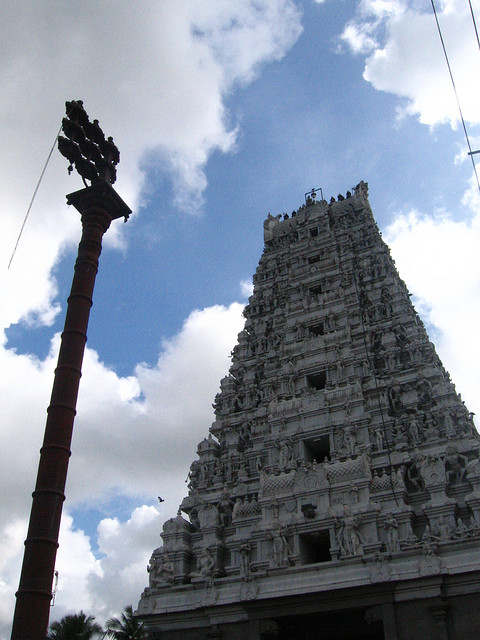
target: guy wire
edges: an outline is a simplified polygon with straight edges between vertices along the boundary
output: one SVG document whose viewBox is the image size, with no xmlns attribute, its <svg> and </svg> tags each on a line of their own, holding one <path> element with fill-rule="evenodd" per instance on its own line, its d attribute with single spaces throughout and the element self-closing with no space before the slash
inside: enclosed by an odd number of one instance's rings
<svg viewBox="0 0 480 640">
<path fill-rule="evenodd" d="M 62 129 L 62 125 L 61 125 L 48 155 L 40 176 L 34 191 L 19 233 L 17 238 L 16 243 L 10 258 L 7 269 L 10 269 L 10 267 L 17 249 L 21 237 L 25 226 L 36 196 L 44 175 L 49 162 Z"/>
</svg>

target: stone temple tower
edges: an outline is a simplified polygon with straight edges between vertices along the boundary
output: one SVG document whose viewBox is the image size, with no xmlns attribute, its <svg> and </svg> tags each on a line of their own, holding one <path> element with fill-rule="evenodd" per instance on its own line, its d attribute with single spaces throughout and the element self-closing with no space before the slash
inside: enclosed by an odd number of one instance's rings
<svg viewBox="0 0 480 640">
<path fill-rule="evenodd" d="M 189 491 L 176 516 L 163 524 L 162 546 L 154 550 L 149 565 L 149 585 L 142 594 L 137 613 L 145 622 L 152 638 L 174 640 L 282 640 L 339 639 L 400 640 L 477 640 L 480 633 L 480 442 L 471 417 L 439 359 L 378 230 L 368 202 L 367 184 L 362 182 L 353 191 L 328 203 L 313 196 L 289 217 L 269 216 L 264 225 L 265 248 L 254 277 L 254 291 L 245 310 L 245 326 L 232 353 L 232 365 L 214 402 L 216 418 L 189 471 Z"/>
</svg>

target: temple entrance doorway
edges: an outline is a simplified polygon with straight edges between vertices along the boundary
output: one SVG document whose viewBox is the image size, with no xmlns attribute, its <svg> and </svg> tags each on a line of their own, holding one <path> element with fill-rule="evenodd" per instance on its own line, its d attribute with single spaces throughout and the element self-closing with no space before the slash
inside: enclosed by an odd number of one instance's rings
<svg viewBox="0 0 480 640">
<path fill-rule="evenodd" d="M 277 619 L 278 630 L 277 640 L 385 640 L 382 620 L 370 620 L 366 609 L 357 609 L 318 614 L 297 615 Z"/>
</svg>

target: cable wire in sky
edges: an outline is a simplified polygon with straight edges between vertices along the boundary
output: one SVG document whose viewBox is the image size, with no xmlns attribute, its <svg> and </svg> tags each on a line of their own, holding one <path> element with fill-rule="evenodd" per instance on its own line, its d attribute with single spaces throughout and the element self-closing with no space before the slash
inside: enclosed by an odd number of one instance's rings
<svg viewBox="0 0 480 640">
<path fill-rule="evenodd" d="M 19 234 L 17 238 L 16 243 L 9 261 L 7 269 L 10 269 L 10 267 L 19 244 L 20 240 L 34 201 L 49 162 L 53 152 L 59 136 L 61 132 L 62 127 L 60 127 L 53 144 L 48 155 L 35 189 L 22 224 Z"/>
<path fill-rule="evenodd" d="M 450 77 L 454 91 L 465 136 L 474 171 L 478 189 L 480 193 L 480 183 L 475 162 L 472 154 L 472 150 L 467 130 L 456 87 L 453 75 L 440 26 L 435 5 L 433 0 L 431 0 L 432 7 L 437 27 L 442 46 Z M 473 15 L 473 9 L 472 11 L 472 17 Z M 478 40 L 478 33 L 477 38 Z"/>
<path fill-rule="evenodd" d="M 468 0 L 469 5 L 473 23 L 477 41 L 477 43 L 480 50 L 480 41 L 478 32 L 475 18 L 472 5 L 471 2 L 471 0 Z"/>
</svg>

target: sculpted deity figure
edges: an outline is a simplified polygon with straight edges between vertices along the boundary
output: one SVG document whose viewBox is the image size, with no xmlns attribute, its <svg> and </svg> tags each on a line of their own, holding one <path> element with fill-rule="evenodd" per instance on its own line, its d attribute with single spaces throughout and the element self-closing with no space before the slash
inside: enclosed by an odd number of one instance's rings
<svg viewBox="0 0 480 640">
<path fill-rule="evenodd" d="M 446 455 L 444 460 L 447 482 L 450 484 L 462 482 L 466 476 L 468 459 L 467 457 L 459 453 L 456 447 L 448 446 L 446 449 Z"/>
<path fill-rule="evenodd" d="M 424 420 L 424 435 L 426 440 L 431 440 L 438 439 L 439 435 L 438 427 L 434 418 L 431 412 L 426 412 Z"/>
<path fill-rule="evenodd" d="M 341 447 L 345 450 L 346 454 L 350 456 L 358 453 L 358 446 L 355 427 L 347 421 L 343 429 Z"/>
<path fill-rule="evenodd" d="M 295 329 L 296 335 L 296 340 L 299 341 L 304 339 L 306 334 L 306 327 L 304 323 L 300 322 L 296 325 Z"/>
<path fill-rule="evenodd" d="M 152 589 L 166 583 L 170 585 L 173 581 L 174 575 L 174 567 L 167 552 L 163 548 L 158 556 L 152 556 L 150 563 L 147 567 L 147 571 L 149 575 L 149 584 Z"/>
<path fill-rule="evenodd" d="M 411 415 L 408 425 L 408 432 L 409 438 L 412 444 L 417 444 L 421 442 L 421 428 L 420 423 L 416 415 Z"/>
<path fill-rule="evenodd" d="M 285 527 L 280 526 L 282 525 L 278 525 L 269 533 L 272 540 L 273 554 L 273 566 L 276 568 L 280 568 L 288 566 L 289 560 L 289 550 L 286 535 L 287 531 Z"/>
<path fill-rule="evenodd" d="M 335 331 L 336 327 L 336 318 L 334 313 L 330 310 L 325 318 L 325 327 L 328 332 Z"/>
<path fill-rule="evenodd" d="M 291 468 L 293 464 L 293 449 L 290 438 L 286 438 L 281 440 L 276 444 L 279 449 L 279 466 L 282 471 L 286 470 Z"/>
<path fill-rule="evenodd" d="M 383 428 L 377 428 L 375 431 L 375 438 L 376 446 L 379 451 L 383 450 L 385 433 L 384 432 Z"/>
<path fill-rule="evenodd" d="M 399 537 L 398 530 L 398 523 L 396 519 L 391 512 L 387 513 L 384 525 L 387 540 L 386 541 L 387 551 L 390 553 L 395 553 L 400 551 Z"/>
<path fill-rule="evenodd" d="M 344 515 L 340 522 L 340 527 L 336 537 L 340 547 L 342 555 L 355 555 L 358 553 L 360 544 L 364 543 L 359 529 L 360 525 L 360 517 L 353 514 L 349 506 L 350 505 L 344 505 Z"/>
<path fill-rule="evenodd" d="M 467 537 L 469 530 L 467 526 L 462 520 L 461 518 L 458 518 L 456 522 L 456 526 L 455 531 L 453 537 L 456 539 L 461 539 Z"/>
<path fill-rule="evenodd" d="M 440 516 L 435 523 L 435 532 L 434 537 L 438 540 L 444 541 L 449 540 L 454 532 L 452 527 L 445 518 L 444 516 Z"/>
<path fill-rule="evenodd" d="M 238 496 L 233 507 L 232 514 L 232 518 L 234 521 L 237 516 L 238 512 L 238 511 L 241 505 L 242 505 L 242 501 L 241 497 Z"/>
<path fill-rule="evenodd" d="M 421 540 L 422 546 L 433 545 L 435 538 L 431 530 L 430 525 L 426 524 L 425 530 Z"/>
<path fill-rule="evenodd" d="M 296 383 L 297 379 L 296 366 L 295 362 L 291 358 L 283 364 L 283 371 L 285 376 L 286 386 L 286 390 L 289 395 L 294 396 L 296 389 Z"/>
<path fill-rule="evenodd" d="M 199 461 L 193 461 L 191 465 L 190 470 L 185 481 L 188 483 L 188 488 L 196 488 L 199 483 L 200 469 L 201 465 Z"/>
<path fill-rule="evenodd" d="M 251 546 L 248 540 L 244 540 L 240 547 L 240 575 L 243 577 L 248 577 L 251 573 L 250 560 Z"/>
<path fill-rule="evenodd" d="M 199 575 L 207 580 L 211 580 L 213 577 L 215 565 L 215 561 L 209 548 L 205 547 L 199 557 L 197 563 L 197 567 Z"/>
<path fill-rule="evenodd" d="M 403 410 L 402 393 L 402 389 L 399 383 L 393 383 L 388 392 L 388 398 L 391 410 L 394 414 L 399 411 Z"/>
<path fill-rule="evenodd" d="M 351 482 L 349 488 L 348 494 L 349 494 L 350 501 L 352 505 L 358 504 L 359 500 L 359 490 L 358 486 L 354 483 Z"/>
<path fill-rule="evenodd" d="M 451 409 L 447 409 L 444 414 L 444 424 L 447 438 L 451 438 L 455 437 L 455 425 L 454 414 Z"/>
<path fill-rule="evenodd" d="M 424 483 L 420 471 L 420 462 L 416 460 L 413 464 L 407 467 L 407 479 L 414 491 L 422 491 L 424 487 Z"/>
<path fill-rule="evenodd" d="M 440 570 L 440 561 L 435 552 L 436 550 L 436 544 L 434 544 L 434 538 L 431 533 L 429 525 L 427 525 L 421 542 L 422 552 L 422 557 L 419 563 L 419 571 L 420 575 L 430 575 L 438 573 Z"/>
<path fill-rule="evenodd" d="M 231 522 L 232 514 L 232 501 L 229 492 L 224 488 L 222 492 L 218 506 L 218 510 L 220 518 L 220 522 L 223 527 L 229 526 Z"/>
<path fill-rule="evenodd" d="M 431 404 L 432 400 L 432 386 L 429 380 L 425 378 L 422 372 L 420 372 L 417 377 L 417 383 L 416 387 L 420 405 L 427 405 Z"/>
</svg>

